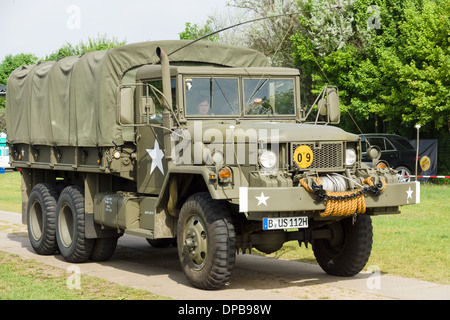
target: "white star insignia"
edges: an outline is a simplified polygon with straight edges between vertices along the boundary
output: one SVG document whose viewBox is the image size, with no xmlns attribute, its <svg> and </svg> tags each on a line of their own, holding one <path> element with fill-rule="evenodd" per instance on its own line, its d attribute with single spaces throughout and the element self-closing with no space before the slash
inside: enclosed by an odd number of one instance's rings
<svg viewBox="0 0 450 320">
<path fill-rule="evenodd" d="M 267 202 L 266 202 L 270 197 L 264 195 L 263 191 L 259 197 L 255 196 L 255 197 L 258 201 L 258 206 L 262 204 L 265 204 L 263 205 L 267 206 Z"/>
<path fill-rule="evenodd" d="M 151 175 L 156 167 L 161 171 L 161 172 L 164 176 L 164 171 L 162 163 L 162 159 L 164 155 L 163 151 L 159 148 L 159 144 L 157 140 L 155 140 L 154 147 L 153 149 L 146 149 L 147 153 L 148 153 L 152 160 L 150 172 Z"/>
<path fill-rule="evenodd" d="M 413 199 L 412 198 L 413 189 L 412 191 L 410 186 L 409 189 L 406 191 L 407 195 L 407 200 L 409 199 Z"/>
</svg>

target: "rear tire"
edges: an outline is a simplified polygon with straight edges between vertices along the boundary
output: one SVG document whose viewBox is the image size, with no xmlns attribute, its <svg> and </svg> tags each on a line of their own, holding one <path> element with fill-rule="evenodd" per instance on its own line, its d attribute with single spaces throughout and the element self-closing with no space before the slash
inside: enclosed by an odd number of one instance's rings
<svg viewBox="0 0 450 320">
<path fill-rule="evenodd" d="M 223 203 L 213 200 L 208 193 L 197 193 L 189 197 L 184 204 L 179 214 L 177 229 L 177 237 L 178 253 L 182 269 L 190 283 L 195 287 L 203 289 L 218 289 L 224 286 L 229 280 L 235 261 L 235 230 L 227 209 Z"/>
<path fill-rule="evenodd" d="M 35 252 L 41 255 L 50 255 L 55 253 L 57 248 L 55 233 L 56 205 L 58 196 L 54 187 L 48 184 L 40 183 L 33 187 L 29 197 L 27 212 L 27 225 L 30 242 Z"/>
<path fill-rule="evenodd" d="M 96 240 L 95 238 L 95 243 L 90 256 L 90 260 L 95 261 L 106 261 L 110 259 L 113 255 L 117 246 L 118 238 L 97 238 Z"/>
<path fill-rule="evenodd" d="M 62 191 L 58 200 L 56 214 L 56 237 L 59 250 L 66 261 L 76 263 L 85 262 L 89 257 L 93 249 L 94 243 L 94 239 L 87 239 L 85 236 L 85 211 L 83 191 L 79 186 L 68 186 Z"/>
<path fill-rule="evenodd" d="M 341 276 L 353 276 L 359 273 L 365 266 L 370 256 L 372 245 L 372 239 L 373 235 L 371 217 L 366 215 L 358 215 L 353 225 L 353 217 L 345 218 L 328 226 L 332 230 L 333 236 L 332 240 L 324 239 L 313 240 L 313 251 L 317 261 L 323 270 L 330 275 Z"/>
</svg>

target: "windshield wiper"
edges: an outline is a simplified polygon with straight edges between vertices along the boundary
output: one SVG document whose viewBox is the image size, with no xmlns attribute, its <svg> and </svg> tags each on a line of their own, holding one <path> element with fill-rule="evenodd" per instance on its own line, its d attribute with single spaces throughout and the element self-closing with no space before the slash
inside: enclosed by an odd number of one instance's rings
<svg viewBox="0 0 450 320">
<path fill-rule="evenodd" d="M 267 78 L 252 94 L 248 100 L 247 102 L 248 104 L 250 100 L 251 101 L 253 98 L 262 88 L 269 80 L 269 78 Z"/>
</svg>

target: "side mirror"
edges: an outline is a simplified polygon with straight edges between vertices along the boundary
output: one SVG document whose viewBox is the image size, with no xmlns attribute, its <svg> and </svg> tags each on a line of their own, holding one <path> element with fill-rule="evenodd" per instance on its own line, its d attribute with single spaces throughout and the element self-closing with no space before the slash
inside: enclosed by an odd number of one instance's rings
<svg viewBox="0 0 450 320">
<path fill-rule="evenodd" d="M 132 88 L 127 86 L 122 86 L 124 87 L 119 87 L 118 108 L 118 120 L 119 124 L 134 124 L 134 105 L 133 107 L 134 101 L 134 92 Z"/>
<path fill-rule="evenodd" d="M 327 97 L 326 101 L 327 113 L 329 118 L 329 122 L 338 124 L 340 121 L 340 113 L 339 98 L 338 91 L 336 87 L 328 87 L 327 90 Z"/>
</svg>

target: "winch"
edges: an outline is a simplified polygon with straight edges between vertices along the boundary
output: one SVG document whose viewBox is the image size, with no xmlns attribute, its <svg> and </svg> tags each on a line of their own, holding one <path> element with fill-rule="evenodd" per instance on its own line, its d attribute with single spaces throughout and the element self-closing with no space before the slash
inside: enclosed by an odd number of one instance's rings
<svg viewBox="0 0 450 320">
<path fill-rule="evenodd" d="M 346 191 L 346 183 L 344 177 L 336 175 L 331 176 L 325 176 L 318 178 L 303 178 L 298 182 L 308 191 L 317 194 L 317 201 L 327 200 L 326 209 L 320 213 L 321 217 L 332 216 L 349 216 L 353 214 L 365 214 L 366 208 L 364 194 L 370 191 L 373 195 L 378 196 L 383 192 L 386 187 L 386 182 L 382 179 L 377 183 L 375 184 L 376 179 L 370 176 L 365 179 L 362 184 L 362 189 L 356 190 Z"/>
</svg>

